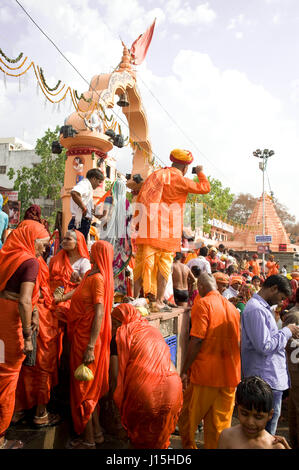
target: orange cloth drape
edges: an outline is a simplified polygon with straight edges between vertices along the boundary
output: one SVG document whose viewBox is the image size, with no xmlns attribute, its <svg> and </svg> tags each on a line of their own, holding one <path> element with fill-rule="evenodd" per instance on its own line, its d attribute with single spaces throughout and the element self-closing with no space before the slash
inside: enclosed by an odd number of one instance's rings
<svg viewBox="0 0 299 470">
<path fill-rule="evenodd" d="M 25 357 L 22 351 L 24 346 L 21 319 L 19 313 L 18 302 L 8 300 L 0 299 L 0 348 L 3 353 L 0 363 L 0 436 L 4 434 L 9 425 L 14 412 L 15 400 L 15 392 L 22 363 Z M 7 282 L 19 266 L 25 261 L 29 259 L 35 258 L 35 254 L 34 241 L 38 238 L 47 238 L 48 234 L 43 225 L 34 221 L 27 221 L 27 224 L 12 231 L 0 252 L 0 290 L 4 290 Z M 39 291 L 37 282 L 32 295 L 32 303 L 37 302 Z"/>
<path fill-rule="evenodd" d="M 249 267 L 250 265 L 253 269 L 252 272 L 254 276 L 260 276 L 260 270 L 259 263 L 256 261 L 252 260 L 250 261 L 249 262 Z"/>
<path fill-rule="evenodd" d="M 75 430 L 78 434 L 82 434 L 90 417 L 94 410 L 99 399 L 108 392 L 109 384 L 110 345 L 111 337 L 111 312 L 113 301 L 114 288 L 112 264 L 113 260 L 113 248 L 110 243 L 103 241 L 97 241 L 92 245 L 91 254 L 100 272 L 89 276 L 90 270 L 86 273 L 84 278 L 72 297 L 71 305 L 68 315 L 68 333 L 71 344 L 70 357 L 70 380 L 71 384 L 70 399 L 73 421 Z M 94 349 L 95 361 L 87 366 L 92 370 L 94 377 L 93 381 L 83 382 L 74 379 L 74 373 L 78 366 L 82 363 L 83 355 L 89 342 L 91 329 L 95 313 L 95 306 L 99 303 L 103 304 L 103 315 L 100 332 Z"/>
<path fill-rule="evenodd" d="M 266 263 L 266 267 L 268 268 L 267 278 L 268 277 L 272 275 L 277 275 L 279 272 L 279 268 L 278 270 L 277 263 L 274 261 L 269 261 Z"/>
<path fill-rule="evenodd" d="M 240 346 L 240 316 L 238 311 L 231 302 L 227 301 L 217 290 L 213 290 L 201 299 L 196 298 L 191 311 L 191 321 L 192 325 L 190 335 L 202 339 L 203 341 L 200 351 L 191 366 L 191 383 L 209 387 L 236 387 L 240 380 L 241 369 Z"/>
<path fill-rule="evenodd" d="M 207 194 L 210 190 L 210 183 L 203 173 L 198 174 L 199 183 L 184 177 L 181 171 L 174 167 L 160 169 L 154 172 L 145 180 L 136 200 L 143 207 L 136 206 L 136 210 L 142 213 L 136 218 L 140 219 L 138 232 L 136 240 L 136 244 L 143 244 L 171 252 L 176 252 L 181 251 L 181 240 L 183 224 L 184 205 L 187 199 L 188 193 L 201 194 Z"/>
<path fill-rule="evenodd" d="M 58 319 L 55 317 L 51 308 L 53 300 L 50 288 L 49 279 L 49 268 L 41 256 L 38 259 L 40 265 L 39 276 L 39 284 L 41 295 L 38 301 L 37 306 L 39 317 L 39 334 L 37 338 L 36 366 L 30 366 L 23 365 L 20 374 L 16 394 L 16 411 L 28 409 L 39 404 L 46 404 L 49 402 L 51 389 L 58 383 Z"/>
<path fill-rule="evenodd" d="M 169 348 L 158 329 L 150 325 L 146 319 L 142 317 L 135 307 L 129 304 L 120 304 L 112 311 L 112 316 L 122 322 L 116 333 L 116 340 L 118 353 L 119 367 L 117 383 L 114 399 L 120 411 L 122 423 L 125 428 L 132 443 L 135 448 L 168 448 L 170 435 L 174 431 L 182 405 L 182 386 L 181 381 L 177 373 L 172 367 Z"/>
<path fill-rule="evenodd" d="M 188 253 L 184 261 L 184 264 L 186 264 L 193 259 L 194 259 L 198 256 L 197 255 L 196 253 Z"/>
<path fill-rule="evenodd" d="M 182 442 L 182 448 L 187 449 L 197 449 L 195 438 L 195 433 L 200 422 L 204 420 L 204 445 L 205 449 L 216 449 L 221 432 L 225 429 L 230 427 L 235 403 L 235 387 L 229 387 L 222 388 L 214 387 L 206 387 L 190 383 L 184 394 L 184 405 L 179 420 L 179 430 Z"/>
</svg>

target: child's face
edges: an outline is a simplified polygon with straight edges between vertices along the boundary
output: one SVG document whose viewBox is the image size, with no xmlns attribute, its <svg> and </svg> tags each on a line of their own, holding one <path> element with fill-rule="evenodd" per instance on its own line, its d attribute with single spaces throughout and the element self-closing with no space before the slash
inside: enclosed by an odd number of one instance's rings
<svg viewBox="0 0 299 470">
<path fill-rule="evenodd" d="M 273 409 L 269 412 L 265 412 L 254 410 L 256 409 L 249 410 L 245 408 L 238 404 L 238 417 L 244 433 L 249 438 L 254 438 L 258 436 L 265 428 L 268 421 L 272 418 L 273 414 Z"/>
</svg>

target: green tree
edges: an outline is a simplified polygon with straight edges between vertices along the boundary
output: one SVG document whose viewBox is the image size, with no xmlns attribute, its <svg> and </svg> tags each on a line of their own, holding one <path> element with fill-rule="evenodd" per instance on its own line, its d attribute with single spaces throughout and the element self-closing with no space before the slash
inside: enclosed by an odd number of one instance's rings
<svg viewBox="0 0 299 470">
<path fill-rule="evenodd" d="M 52 200 L 54 204 L 52 213 L 47 219 L 52 229 L 54 224 L 57 212 L 61 207 L 61 197 L 60 195 L 64 180 L 66 153 L 64 148 L 61 154 L 52 154 L 51 146 L 53 141 L 59 140 L 59 126 L 54 130 L 48 129 L 43 137 L 37 140 L 35 149 L 35 153 L 41 157 L 41 162 L 31 167 L 23 167 L 16 172 L 13 168 L 9 168 L 8 175 L 11 180 L 16 176 L 14 184 L 14 189 L 19 191 L 19 199 L 21 202 L 21 216 L 23 217 L 25 210 L 37 199 L 43 197 Z"/>
<path fill-rule="evenodd" d="M 248 193 L 239 193 L 234 199 L 228 211 L 228 217 L 238 223 L 242 224 L 246 224 L 248 219 L 257 203 L 258 199 L 259 198 L 255 197 Z"/>
<path fill-rule="evenodd" d="M 216 218 L 221 218 L 223 221 L 227 216 L 227 212 L 232 203 L 235 195 L 231 193 L 229 188 L 224 188 L 219 180 L 209 177 L 208 178 L 210 183 L 211 189 L 209 193 L 204 195 L 196 194 L 190 194 L 188 195 L 186 203 L 191 205 L 191 207 L 198 203 L 207 204 L 203 208 L 203 230 L 209 234 L 211 226 L 208 224 L 208 220 L 212 217 L 213 212 Z M 191 215 L 191 227 L 194 231 L 194 222 L 195 214 L 193 209 Z M 198 182 L 198 177 L 193 177 L 194 181 Z"/>
</svg>

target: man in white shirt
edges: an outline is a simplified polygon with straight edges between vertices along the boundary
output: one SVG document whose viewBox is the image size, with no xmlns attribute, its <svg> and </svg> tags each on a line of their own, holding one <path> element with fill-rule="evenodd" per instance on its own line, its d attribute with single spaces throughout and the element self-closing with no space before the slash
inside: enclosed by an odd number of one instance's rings
<svg viewBox="0 0 299 470">
<path fill-rule="evenodd" d="M 68 228 L 70 230 L 75 228 L 83 234 L 86 240 L 90 229 L 91 222 L 93 215 L 93 190 L 99 187 L 104 180 L 104 174 L 98 169 L 94 168 L 89 170 L 86 175 L 86 177 L 73 187 L 71 194 L 70 209 L 72 214 L 72 218 L 69 223 Z"/>
<path fill-rule="evenodd" d="M 287 265 L 283 265 L 283 267 L 281 269 L 281 273 L 283 276 L 287 276 Z"/>
<path fill-rule="evenodd" d="M 206 258 L 208 254 L 208 248 L 206 247 L 201 247 L 199 252 L 199 256 L 196 258 L 191 259 L 187 264 L 187 265 L 190 269 L 194 266 L 197 266 L 201 271 L 201 273 L 206 272 L 211 275 L 211 266 L 209 262 Z"/>
<path fill-rule="evenodd" d="M 230 286 L 224 291 L 222 295 L 227 299 L 238 297 L 240 290 L 244 281 L 241 275 L 232 275 L 230 279 Z"/>
</svg>

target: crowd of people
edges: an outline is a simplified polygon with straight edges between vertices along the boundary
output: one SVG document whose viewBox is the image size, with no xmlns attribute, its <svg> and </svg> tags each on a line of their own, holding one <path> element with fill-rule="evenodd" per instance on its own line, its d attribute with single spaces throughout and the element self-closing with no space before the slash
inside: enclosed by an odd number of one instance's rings
<svg viewBox="0 0 299 470">
<path fill-rule="evenodd" d="M 71 412 L 72 432 L 67 445 L 68 449 L 95 449 L 105 441 L 102 411 L 108 403 L 109 420 L 115 424 L 111 432 L 120 433 L 129 439 L 131 448 L 169 449 L 171 434 L 177 429 L 180 435 L 183 448 L 196 449 L 195 432 L 203 422 L 205 449 L 260 448 L 277 449 L 290 447 L 285 439 L 276 435 L 283 395 L 288 390 L 290 446 L 299 449 L 299 369 L 298 352 L 299 326 L 299 273 L 293 272 L 290 281 L 285 273 L 279 273 L 277 264 L 271 257 L 267 264 L 267 274 L 262 274 L 257 254 L 240 256 L 220 243 L 218 247 L 201 246 L 198 250 L 181 251 L 181 233 L 166 237 L 163 233 L 162 215 L 157 216 L 159 228 L 155 237 L 144 237 L 136 227 L 137 239 L 132 241 L 127 230 L 132 217 L 126 197 L 125 184 L 118 179 L 104 201 L 104 212 L 96 214 L 101 225 L 91 225 L 94 214 L 92 194 L 104 178 L 100 170 L 92 169 L 71 191 L 71 222 L 58 245 L 53 238 L 38 206 L 31 206 L 25 213 L 24 220 L 4 238 L 0 254 L 0 344 L 3 355 L 0 359 L 0 449 L 21 449 L 24 443 L 7 438 L 8 427 L 28 418 L 36 428 L 54 426 L 64 419 L 52 398 L 61 386 L 61 375 L 69 375 L 66 402 Z M 200 194 L 208 193 L 211 187 L 200 166 L 196 167 L 198 182 L 189 180 L 184 176 L 193 158 L 190 152 L 176 149 L 171 154 L 172 166 L 155 172 L 146 179 L 137 197 L 139 204 L 178 202 L 179 207 L 183 205 L 189 192 Z M 170 350 L 161 332 L 147 320 L 146 314 L 169 312 L 178 307 L 184 309 L 190 320 L 188 347 L 182 361 L 181 370 L 177 371 L 171 360 Z M 141 214 L 140 223 L 151 224 L 153 220 L 150 211 Z M 123 274 L 130 264 L 134 275 L 134 286 Z M 231 426 L 235 405 L 238 409 L 239 426 Z M 145 313 L 140 308 L 140 304 L 148 306 Z"/>
</svg>

